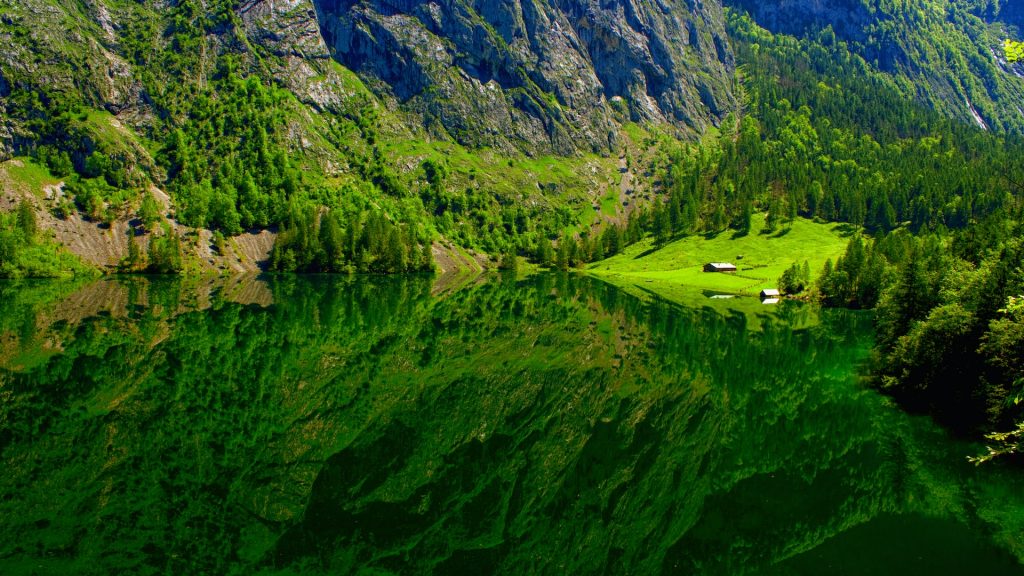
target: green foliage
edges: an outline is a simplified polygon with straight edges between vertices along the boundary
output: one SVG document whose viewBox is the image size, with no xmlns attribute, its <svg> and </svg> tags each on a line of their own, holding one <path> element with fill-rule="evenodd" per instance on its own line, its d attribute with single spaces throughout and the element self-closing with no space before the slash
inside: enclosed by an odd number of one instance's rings
<svg viewBox="0 0 1024 576">
<path fill-rule="evenodd" d="M 536 263 L 542 266 L 551 266 L 554 260 L 554 252 L 550 241 L 546 238 L 541 238 L 538 240 L 535 258 Z"/>
<path fill-rule="evenodd" d="M 796 262 L 782 274 L 779 280 L 779 289 L 786 294 L 797 294 L 803 292 L 810 284 L 810 271 L 809 262 L 805 260 L 802 266 Z"/>
<path fill-rule="evenodd" d="M 945 246 L 958 241 L 929 236 L 917 238 L 895 233 L 863 249 L 863 257 L 852 243 L 840 265 L 823 275 L 819 288 L 827 303 L 870 306 L 869 302 L 856 295 L 863 293 L 866 263 L 875 255 L 881 255 L 883 272 L 870 277 L 881 280 L 871 293 L 881 292 L 877 308 L 878 347 L 876 372 L 878 384 L 910 405 L 930 411 L 946 423 L 967 431 L 1016 428 L 1024 416 L 1024 354 L 1024 317 L 1017 295 L 1024 293 L 1024 277 L 1020 272 L 1024 263 L 1024 241 L 1017 234 L 986 253 L 977 265 L 954 256 Z M 992 449 L 1003 454 L 1016 437 L 1012 434 L 999 437 L 1004 446 Z M 858 275 L 856 261 L 863 262 Z"/>
<path fill-rule="evenodd" d="M 146 261 L 147 265 L 146 272 L 156 274 L 175 274 L 182 271 L 183 266 L 180 237 L 173 228 L 167 227 L 158 235 L 150 235 L 148 252 Z"/>
<path fill-rule="evenodd" d="M 290 272 L 355 272 L 393 274 L 411 272 L 433 272 L 434 265 L 429 238 L 417 238 L 409 226 L 395 223 L 378 211 L 352 213 L 343 220 L 338 211 L 320 212 L 314 205 L 295 202 L 290 208 L 288 222 L 281 230 L 271 255 L 271 270 Z"/>
<path fill-rule="evenodd" d="M 888 279 L 889 263 L 877 241 L 866 245 L 860 235 L 855 235 L 848 243 L 845 253 L 836 262 L 834 268 L 831 261 L 826 262 L 825 268 L 821 275 L 819 283 L 819 291 L 826 305 L 860 308 L 871 308 L 875 306 Z M 910 255 L 906 261 L 901 260 L 898 264 L 911 268 L 917 266 L 918 262 Z"/>
<path fill-rule="evenodd" d="M 519 266 L 518 261 L 518 257 L 514 249 L 508 249 L 502 256 L 499 266 L 500 269 L 508 271 L 514 274 L 518 272 Z"/>
<path fill-rule="evenodd" d="M 505 574 L 556 572 L 588 576 L 616 570 L 659 575 L 668 566 L 699 566 L 706 574 L 823 573 L 841 557 L 821 542 L 848 542 L 865 571 L 886 574 L 895 562 L 889 548 L 878 554 L 848 533 L 853 524 L 905 545 L 920 528 L 920 550 L 936 557 L 936 537 L 950 543 L 948 555 L 974 574 L 1004 574 L 1013 559 L 995 543 L 1019 547 L 1022 495 L 1012 471 L 972 467 L 954 456 L 969 446 L 942 433 L 926 418 L 912 418 L 859 387 L 855 372 L 872 342 L 870 315 L 842 310 L 816 310 L 794 303 L 759 311 L 757 329 L 733 309 L 673 305 L 636 297 L 580 275 L 539 275 L 515 282 L 482 281 L 435 295 L 427 278 L 272 277 L 243 283 L 154 278 L 108 280 L 73 291 L 52 283 L 0 287 L 0 339 L 5 343 L 4 402 L 0 402 L 5 522 L 0 523 L 0 564 L 5 574 L 415 574 L 463 572 Z M 465 553 L 498 542 L 500 555 Z M 98 294 L 123 305 L 99 307 Z M 810 329 L 799 323 L 808 314 L 817 318 Z M 920 563 L 916 549 L 899 557 Z"/>
<path fill-rule="evenodd" d="M 1004 41 L 1004 52 L 1007 59 L 1010 63 L 1021 61 L 1019 60 L 1024 60 L 1024 43 L 1020 42 L 1016 42 L 1008 39 Z"/>
<path fill-rule="evenodd" d="M 298 170 L 292 166 L 289 152 L 283 143 L 284 120 L 290 106 L 287 91 L 265 85 L 255 76 L 243 78 L 225 70 L 191 104 L 186 122 L 169 133 L 159 159 L 168 169 L 169 190 L 180 206 L 180 220 L 187 225 L 220 230 L 227 234 L 239 234 L 243 229 L 260 228 L 282 223 L 287 214 L 288 202 L 294 197 L 312 193 Z"/>
<path fill-rule="evenodd" d="M 155 229 L 156 225 L 163 220 L 160 208 L 156 200 L 151 193 L 147 192 L 143 194 L 141 203 L 138 211 L 138 215 L 144 227 L 147 231 L 151 231 Z"/>
<path fill-rule="evenodd" d="M 1016 25 L 1013 3 L 1005 0 L 917 0 L 910 2 L 899 0 L 846 0 L 810 7 L 804 3 L 768 4 L 754 0 L 729 0 L 726 4 L 747 9 L 777 33 L 773 40 L 748 19 L 731 14 L 731 20 L 747 20 L 755 43 L 764 46 L 781 38 L 793 44 L 798 41 L 808 48 L 810 66 L 818 68 L 822 56 L 831 56 L 835 62 L 829 68 L 855 69 L 871 83 L 897 93 L 907 102 L 915 102 L 965 124 L 983 121 L 990 130 L 1020 134 L 1024 125 L 1016 108 L 1024 85 L 1019 78 L 1003 69 L 992 51 L 994 38 L 1005 33 L 1006 25 Z M 829 78 L 822 78 L 826 85 L 832 84 Z"/>
<path fill-rule="evenodd" d="M 99 107 L 103 100 L 93 93 L 57 90 L 35 79 L 15 77 L 6 109 L 32 136 L 31 153 L 57 176 L 65 177 L 80 210 L 96 222 L 111 222 L 137 207 L 147 232 L 159 225 L 161 211 L 142 189 L 148 178 L 168 189 L 179 221 L 230 236 L 247 229 L 278 228 L 284 232 L 273 268 L 301 270 L 404 270 L 425 267 L 431 239 L 438 234 L 457 245 L 500 256 L 510 249 L 534 252 L 540 262 L 554 262 L 556 254 L 542 255 L 543 243 L 569 235 L 565 267 L 612 257 L 649 234 L 658 248 L 689 234 L 750 233 L 753 214 L 767 212 L 767 235 L 789 234 L 797 217 L 851 223 L 879 236 L 907 224 L 915 231 L 961 229 L 992 215 L 1005 215 L 1013 203 L 1000 189 L 1006 158 L 1021 157 L 1019 143 L 972 131 L 908 101 L 903 87 L 870 70 L 854 46 L 836 41 L 834 31 L 800 40 L 760 30 L 749 18 L 730 12 L 729 20 L 750 114 L 729 117 L 697 145 L 683 145 L 667 137 L 651 136 L 658 149 L 651 183 L 656 200 L 631 212 L 627 222 L 611 208 L 605 215 L 620 225 L 595 221 L 579 176 L 594 166 L 562 158 L 505 158 L 433 142 L 395 129 L 397 121 L 363 90 L 336 110 L 312 110 L 270 79 L 278 56 L 260 53 L 249 42 L 231 1 L 188 1 L 154 11 L 147 3 L 117 4 L 117 48 L 140 80 L 153 111 L 152 121 L 127 129 Z M 366 250 L 353 257 L 364 226 L 373 212 L 383 212 L 398 231 L 385 230 L 376 254 Z M 66 55 L 70 67 L 94 69 L 90 55 Z M 294 204 L 315 206 L 313 216 L 294 217 Z M 649 167 L 630 153 L 626 163 L 635 170 Z M 339 171 L 322 175 L 319 154 Z M 334 215 L 326 227 L 320 221 L 322 212 Z"/>
<path fill-rule="evenodd" d="M 26 198 L 22 198 L 17 209 L 17 225 L 25 242 L 28 244 L 34 243 L 38 230 L 38 224 L 36 218 L 35 211 L 30 201 Z"/>
<path fill-rule="evenodd" d="M 625 247 L 625 242 L 623 238 L 623 231 L 616 225 L 609 225 L 604 228 L 601 235 L 601 243 L 603 246 L 603 257 L 612 257 L 622 252 Z M 595 258 L 595 262 L 604 258 Z"/>
<path fill-rule="evenodd" d="M 747 17 L 730 12 L 729 26 L 750 104 L 750 114 L 692 148 L 663 142 L 658 178 L 668 202 L 674 233 L 718 232 L 728 225 L 741 234 L 748 230 L 749 215 L 754 211 L 768 212 L 768 234 L 778 232 L 797 215 L 862 226 L 874 234 L 886 233 L 907 222 L 914 231 L 962 228 L 993 215 L 1006 215 L 1011 206 L 1007 201 L 1005 167 L 1017 166 L 1024 152 L 1018 138 L 1005 139 L 950 120 L 910 100 L 890 80 L 872 73 L 844 43 L 822 44 L 812 38 L 800 40 L 763 31 Z"/>
<path fill-rule="evenodd" d="M 59 177 L 68 176 L 76 172 L 70 155 L 67 150 L 61 150 L 55 147 L 48 145 L 41 145 L 36 148 L 35 157 L 47 167 L 52 175 Z"/>
<path fill-rule="evenodd" d="M 78 210 L 84 213 L 85 217 L 96 222 L 111 222 L 122 212 L 126 210 L 132 200 L 137 194 L 136 190 L 118 188 L 109 184 L 104 178 L 87 178 L 73 177 L 65 182 L 65 193 L 74 199 L 74 203 Z"/>
<path fill-rule="evenodd" d="M 17 265 L 20 248 L 22 243 L 20 235 L 14 230 L 8 229 L 0 229 L 0 274 L 6 276 L 10 275 L 12 270 Z"/>
<path fill-rule="evenodd" d="M 145 271 L 148 266 L 145 255 L 141 251 L 135 229 L 129 228 L 127 233 L 128 239 L 128 255 L 119 263 L 119 270 L 128 273 Z"/>
<path fill-rule="evenodd" d="M 75 276 L 89 276 L 95 274 L 96 270 L 84 264 L 49 236 L 40 231 L 32 203 L 27 199 L 23 199 L 15 211 L 7 213 L 0 212 L 0 278 L 61 278 Z"/>
</svg>

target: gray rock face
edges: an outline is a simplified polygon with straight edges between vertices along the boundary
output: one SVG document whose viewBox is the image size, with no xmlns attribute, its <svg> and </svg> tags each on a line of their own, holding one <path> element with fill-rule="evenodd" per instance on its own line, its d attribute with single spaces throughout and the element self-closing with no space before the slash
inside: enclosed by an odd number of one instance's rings
<svg viewBox="0 0 1024 576">
<path fill-rule="evenodd" d="M 321 36 L 315 9 L 310 0 L 243 0 L 235 10 L 243 23 L 248 39 L 276 57 L 268 61 L 274 75 L 303 101 L 321 110 L 338 110 L 347 94 L 340 81 L 329 67 L 330 53 Z"/>
<path fill-rule="evenodd" d="M 627 120 L 667 121 L 682 129 L 700 130 L 716 122 L 735 105 L 731 84 L 734 61 L 725 36 L 719 2 L 668 0 L 448 0 L 425 2 L 406 0 L 314 0 L 324 40 L 340 63 L 360 73 L 378 90 L 390 94 L 408 109 L 420 113 L 428 127 L 435 127 L 468 144 L 567 153 L 582 150 L 607 150 L 615 145 L 616 122 Z M 621 98 L 627 109 L 618 111 L 609 103 Z"/>
<path fill-rule="evenodd" d="M 731 4 L 749 12 L 761 26 L 773 31 L 793 35 L 800 35 L 808 29 L 820 29 L 830 25 L 840 37 L 860 37 L 863 27 L 883 17 L 877 13 L 873 14 L 861 0 L 780 0 L 773 2 L 763 2 L 755 0 L 726 0 L 726 4 Z"/>
<path fill-rule="evenodd" d="M 7 97 L 10 93 L 10 86 L 8 82 L 3 75 L 2 70 L 0 70 L 0 97 Z"/>
<path fill-rule="evenodd" d="M 0 101 L 0 161 L 4 161 L 10 158 L 13 154 L 13 136 L 4 104 Z M 10 93 L 10 85 L 4 77 L 1 69 L 0 72 L 0 98 L 6 98 Z"/>
</svg>

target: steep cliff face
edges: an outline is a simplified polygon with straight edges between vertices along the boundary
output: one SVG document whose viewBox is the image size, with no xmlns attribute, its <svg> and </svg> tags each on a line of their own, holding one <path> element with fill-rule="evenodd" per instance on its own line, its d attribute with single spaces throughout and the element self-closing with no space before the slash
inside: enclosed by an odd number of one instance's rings
<svg viewBox="0 0 1024 576">
<path fill-rule="evenodd" d="M 725 36 L 719 3 L 629 0 L 543 2 L 538 0 L 413 2 L 408 0 L 355 1 L 349 0 L 314 0 L 325 40 L 340 63 L 356 71 L 407 108 L 420 114 L 428 126 L 469 144 L 513 148 L 549 149 L 563 154 L 581 149 L 605 150 L 614 145 L 617 120 L 652 120 L 698 131 L 716 122 L 736 104 L 731 89 L 733 58 Z"/>
<path fill-rule="evenodd" d="M 244 0 L 235 8 L 247 37 L 260 52 L 264 51 L 274 56 L 264 61 L 271 74 L 286 86 L 304 102 L 319 110 L 338 111 L 343 109 L 345 100 L 352 96 L 353 91 L 347 87 L 330 63 L 331 54 L 322 37 L 316 11 L 310 0 Z"/>
</svg>

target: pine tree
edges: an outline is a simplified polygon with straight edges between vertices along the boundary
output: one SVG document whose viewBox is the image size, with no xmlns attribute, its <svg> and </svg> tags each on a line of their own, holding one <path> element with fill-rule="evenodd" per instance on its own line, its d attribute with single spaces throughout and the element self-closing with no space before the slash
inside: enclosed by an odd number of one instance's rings
<svg viewBox="0 0 1024 576">
<path fill-rule="evenodd" d="M 405 271 L 407 266 L 407 251 L 401 237 L 402 235 L 398 226 L 390 226 L 390 229 L 386 232 L 384 248 L 382 256 L 383 272 L 392 273 L 400 273 Z"/>
<path fill-rule="evenodd" d="M 360 241 L 362 237 L 362 233 L 361 218 L 359 214 L 353 214 L 349 219 L 345 230 L 344 251 L 344 256 L 347 261 L 352 262 L 356 262 L 360 260 Z"/>
<path fill-rule="evenodd" d="M 608 230 L 608 239 L 606 247 L 606 254 L 611 256 L 619 254 L 623 251 L 625 246 L 624 241 L 625 232 L 618 225 L 611 225 Z"/>
<path fill-rule="evenodd" d="M 559 243 L 555 263 L 556 269 L 564 271 L 569 269 L 571 254 L 570 246 L 571 238 L 565 235 Z"/>
<path fill-rule="evenodd" d="M 751 219 L 753 216 L 753 207 L 752 203 L 748 198 L 741 201 L 739 214 L 738 214 L 734 223 L 734 227 L 740 235 L 745 235 L 749 233 L 751 225 Z"/>
<path fill-rule="evenodd" d="M 151 232 L 156 224 L 161 220 L 161 211 L 159 205 L 151 193 L 145 192 L 139 210 L 139 217 L 146 231 Z"/>
<path fill-rule="evenodd" d="M 603 237 L 599 237 L 594 239 L 590 256 L 590 261 L 595 262 L 600 261 L 605 259 L 604 242 Z"/>
<path fill-rule="evenodd" d="M 421 244 L 418 269 L 424 272 L 434 272 L 436 268 L 432 247 L 432 242 L 426 241 Z"/>
<path fill-rule="evenodd" d="M 4 268 L 8 266 L 14 266 L 18 260 L 19 242 L 17 235 L 14 231 L 0 229 L 0 274 L 4 273 Z"/>
<path fill-rule="evenodd" d="M 509 271 L 514 274 L 518 273 L 518 258 L 514 247 L 510 246 L 504 253 L 499 264 L 500 269 Z"/>
<path fill-rule="evenodd" d="M 341 270 L 344 263 L 344 234 L 336 213 L 329 212 L 321 218 L 319 245 L 321 249 L 318 263 L 321 270 L 335 272 Z"/>
<path fill-rule="evenodd" d="M 38 229 L 38 225 L 35 212 L 29 199 L 23 198 L 18 205 L 17 216 L 17 226 L 21 231 L 25 242 L 28 244 L 34 243 Z"/>
<path fill-rule="evenodd" d="M 709 223 L 709 232 L 719 232 L 726 228 L 727 224 L 727 219 L 723 202 L 720 200 L 715 203 L 715 207 L 711 215 Z"/>
<path fill-rule="evenodd" d="M 147 271 L 159 274 L 170 274 L 180 272 L 182 268 L 182 257 L 179 237 L 172 229 L 161 236 L 151 236 L 149 246 Z"/>
<path fill-rule="evenodd" d="M 545 237 L 541 237 L 538 241 L 536 255 L 536 260 L 539 265 L 546 267 L 550 266 L 554 257 L 552 247 L 550 241 Z"/>
<path fill-rule="evenodd" d="M 652 221 L 652 234 L 655 241 L 655 245 L 660 247 L 667 243 L 671 236 L 671 228 L 668 214 L 663 205 L 659 201 L 654 210 Z"/>
<path fill-rule="evenodd" d="M 128 254 L 120 266 L 127 271 L 136 271 L 145 269 L 145 264 L 141 250 L 138 244 L 134 229 L 130 227 L 127 232 L 128 238 Z"/>
<path fill-rule="evenodd" d="M 640 241 L 644 235 L 642 222 L 643 212 L 637 211 L 630 213 L 626 228 L 625 241 L 625 245 L 630 245 Z"/>
</svg>

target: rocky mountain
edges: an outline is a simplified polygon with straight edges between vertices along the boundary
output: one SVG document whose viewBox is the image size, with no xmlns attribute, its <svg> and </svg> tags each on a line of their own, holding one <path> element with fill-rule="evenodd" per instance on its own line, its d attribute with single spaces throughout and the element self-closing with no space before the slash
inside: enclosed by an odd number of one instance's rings
<svg viewBox="0 0 1024 576">
<path fill-rule="evenodd" d="M 88 105 L 103 107 L 115 113 L 136 112 L 136 124 L 145 125 L 150 112 L 152 79 L 162 77 L 164 87 L 199 85 L 216 70 L 217 55 L 233 54 L 244 67 L 267 74 L 319 111 L 341 111 L 348 91 L 336 64 L 355 71 L 380 95 L 421 122 L 434 135 L 469 145 L 566 154 L 613 149 L 621 121 L 666 122 L 690 133 L 699 133 L 737 107 L 732 88 L 733 63 L 719 3 L 565 1 L 550 3 L 537 0 L 453 2 L 298 0 L 207 3 L 201 36 L 181 41 L 186 24 L 196 25 L 202 6 L 186 1 L 176 3 L 93 0 L 71 4 L 49 0 L 7 2 L 0 35 L 11 48 L 0 59 L 0 98 L 8 95 L 13 87 L 33 85 L 43 90 L 77 94 Z M 192 65 L 154 70 L 153 51 L 180 51 Z M 17 130 L 8 123 L 4 140 L 8 155 L 16 145 Z"/>
<path fill-rule="evenodd" d="M 163 100 L 185 97 L 216 71 L 218 57 L 230 53 L 243 69 L 274 79 L 316 111 L 343 112 L 356 91 L 344 77 L 349 70 L 356 72 L 375 94 L 432 137 L 512 151 L 571 153 L 614 149 L 620 124 L 628 120 L 672 125 L 682 132 L 700 133 L 738 107 L 733 84 L 734 61 L 720 3 L 673 0 L 454 0 L 427 2 L 400 0 L 245 0 L 237 2 L 86 0 L 70 3 L 51 0 L 5 0 L 0 6 L 0 40 L 8 47 L 0 57 L 0 107 L 19 110 L 30 103 L 13 100 L 20 88 L 47 96 L 56 93 L 111 112 L 143 132 L 152 131 L 155 116 L 176 115 Z M 907 3 L 878 0 L 787 0 L 769 3 L 729 0 L 725 4 L 750 12 L 758 23 L 775 32 L 807 36 L 827 29 L 882 71 L 898 75 L 906 87 L 925 102 L 956 117 L 997 129 L 1020 130 L 1024 125 L 1018 106 L 1024 86 L 993 50 L 1009 26 L 1020 25 L 1022 9 L 1011 2 L 919 0 Z M 0 127 L 0 154 L 9 156 L 34 139 L 12 109 Z M 159 53 L 179 51 L 187 65 L 163 67 Z"/>
<path fill-rule="evenodd" d="M 641 0 L 544 2 L 536 0 L 423 2 L 384 0 L 371 2 L 314 0 L 323 36 L 337 61 L 370 79 L 375 86 L 456 139 L 477 145 L 508 147 L 522 142 L 545 143 L 562 154 L 580 147 L 603 151 L 614 146 L 617 120 L 666 122 L 700 132 L 736 106 L 730 85 L 734 61 L 724 32 L 721 6 L 716 3 Z"/>
</svg>

